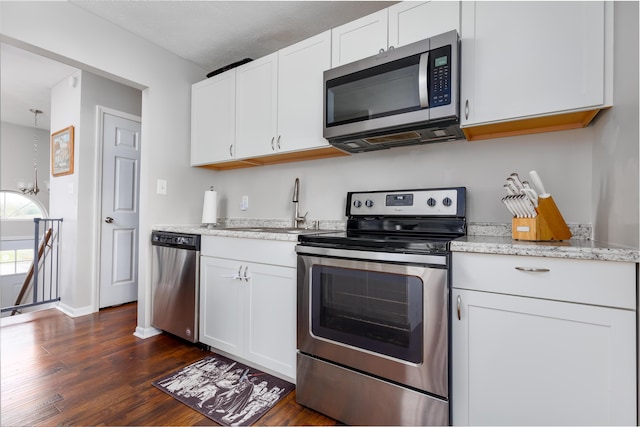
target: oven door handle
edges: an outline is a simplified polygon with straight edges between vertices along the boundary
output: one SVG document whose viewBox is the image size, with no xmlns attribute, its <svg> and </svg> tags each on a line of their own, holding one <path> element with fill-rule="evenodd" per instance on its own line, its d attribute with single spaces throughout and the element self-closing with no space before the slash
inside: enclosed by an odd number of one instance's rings
<svg viewBox="0 0 640 427">
<path fill-rule="evenodd" d="M 459 294 L 457 297 L 457 314 L 458 320 L 461 320 L 461 303 L 462 305 L 461 297 Z"/>
<path fill-rule="evenodd" d="M 299 245 L 296 245 L 296 252 L 300 255 L 313 255 L 339 258 L 354 259 L 366 261 L 393 262 L 438 265 L 447 266 L 447 257 L 444 255 L 412 254 L 402 253 L 355 250 Z"/>
</svg>

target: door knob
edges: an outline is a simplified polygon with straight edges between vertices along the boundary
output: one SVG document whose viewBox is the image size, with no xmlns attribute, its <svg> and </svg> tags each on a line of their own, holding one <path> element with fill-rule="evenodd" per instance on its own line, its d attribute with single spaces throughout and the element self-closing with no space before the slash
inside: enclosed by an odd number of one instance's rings
<svg viewBox="0 0 640 427">
<path fill-rule="evenodd" d="M 113 223 L 114 219 L 111 217 L 107 217 L 106 216 L 105 223 L 109 223 L 107 224 Z"/>
</svg>

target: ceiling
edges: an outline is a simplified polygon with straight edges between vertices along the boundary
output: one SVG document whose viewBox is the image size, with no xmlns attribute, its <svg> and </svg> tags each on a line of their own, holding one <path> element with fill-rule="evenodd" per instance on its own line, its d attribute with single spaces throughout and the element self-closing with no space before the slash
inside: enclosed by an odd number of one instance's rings
<svg viewBox="0 0 640 427">
<path fill-rule="evenodd" d="M 173 53 L 198 65 L 205 70 L 203 77 L 209 72 L 245 58 L 256 59 L 324 31 L 387 7 L 397 1 L 194 1 L 187 0 L 173 1 L 124 1 L 68 0 L 74 5 L 103 18 Z M 73 74 L 77 69 L 6 44 L 0 44 L 0 121 L 33 127 L 35 117 L 28 109 L 35 108 L 45 111 L 38 118 L 38 127 L 49 130 L 51 88 Z"/>
</svg>

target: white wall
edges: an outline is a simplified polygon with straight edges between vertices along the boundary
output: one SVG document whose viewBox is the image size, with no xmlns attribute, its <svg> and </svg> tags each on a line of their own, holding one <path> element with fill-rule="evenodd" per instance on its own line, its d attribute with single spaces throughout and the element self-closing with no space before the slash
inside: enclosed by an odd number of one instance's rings
<svg viewBox="0 0 640 427">
<path fill-rule="evenodd" d="M 640 115 L 638 99 L 639 89 L 639 2 L 617 1 L 615 5 L 614 60 L 614 107 L 603 115 L 602 120 L 597 121 L 594 127 L 596 135 L 593 151 L 593 168 L 592 191 L 593 197 L 591 209 L 595 235 L 598 240 L 616 243 L 637 248 L 640 230 L 638 216 L 640 200 L 639 181 L 639 119 Z"/>
<path fill-rule="evenodd" d="M 82 129 L 80 123 L 81 80 L 82 72 L 78 71 L 74 75 L 78 80 L 77 87 L 71 88 L 64 81 L 51 89 L 51 129 L 60 130 L 74 125 L 74 174 L 54 177 L 50 176 L 51 184 L 51 192 L 50 212 L 51 216 L 57 218 L 64 218 L 61 226 L 59 242 L 60 264 L 59 276 L 61 305 L 70 313 L 80 313 L 87 312 L 87 304 L 81 304 L 76 296 L 77 288 L 76 266 L 86 261 L 82 260 L 82 252 L 77 251 L 78 237 L 78 219 L 77 174 L 76 170 L 79 159 L 78 155 L 82 142 L 79 136 Z"/>
<path fill-rule="evenodd" d="M 590 203 L 591 155 L 593 128 L 579 130 L 475 142 L 460 141 L 391 149 L 338 158 L 214 173 L 206 183 L 212 183 L 220 194 L 220 217 L 275 218 L 290 218 L 292 214 L 291 196 L 295 177 L 301 178 L 300 209 L 309 212 L 308 219 L 344 219 L 346 191 L 405 189 L 451 186 L 467 186 L 467 216 L 469 222 L 509 222 L 510 216 L 500 201 L 503 196 L 503 182 L 513 172 L 526 175 L 534 168 L 540 173 L 569 223 L 590 223 Z M 249 210 L 240 211 L 241 195 L 249 195 Z M 567 173 L 568 163 L 572 169 Z"/>
<path fill-rule="evenodd" d="M 34 159 L 34 131 L 37 135 L 38 154 L 37 158 L 38 168 L 38 181 L 40 192 L 34 197 L 49 211 L 49 193 L 46 185 L 49 181 L 50 157 L 49 132 L 45 129 L 38 129 L 2 122 L 0 126 L 0 190 L 18 190 L 17 181 L 29 182 L 33 183 L 34 179 L 33 163 Z M 27 110 L 24 114 L 30 114 Z"/>
<path fill-rule="evenodd" d="M 77 82 L 75 87 L 69 86 L 66 79 L 52 89 L 52 100 L 51 123 L 52 129 L 61 129 L 71 125 L 75 126 L 74 159 L 74 174 L 51 177 L 51 216 L 64 218 L 61 236 L 61 258 L 63 265 L 61 269 L 61 307 L 70 314 L 77 315 L 96 311 L 98 306 L 96 280 L 98 268 L 97 260 L 99 256 L 97 249 L 98 231 L 100 223 L 100 214 L 97 210 L 99 191 L 98 166 L 97 106 L 108 107 L 137 116 L 141 115 L 141 91 L 112 81 L 85 71 L 79 71 L 74 74 Z"/>
</svg>

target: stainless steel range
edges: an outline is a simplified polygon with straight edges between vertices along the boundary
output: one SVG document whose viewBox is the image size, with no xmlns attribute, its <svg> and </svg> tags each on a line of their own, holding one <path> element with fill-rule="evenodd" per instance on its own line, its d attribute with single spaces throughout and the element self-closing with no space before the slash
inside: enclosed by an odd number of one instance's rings
<svg viewBox="0 0 640 427">
<path fill-rule="evenodd" d="M 297 399 L 299 403 L 348 424 L 367 425 L 448 425 L 450 420 L 449 397 L 449 380 L 450 240 L 466 234 L 465 187 L 396 191 L 351 192 L 347 194 L 347 231 L 341 233 L 301 235 L 296 250 L 298 254 Z"/>
</svg>

